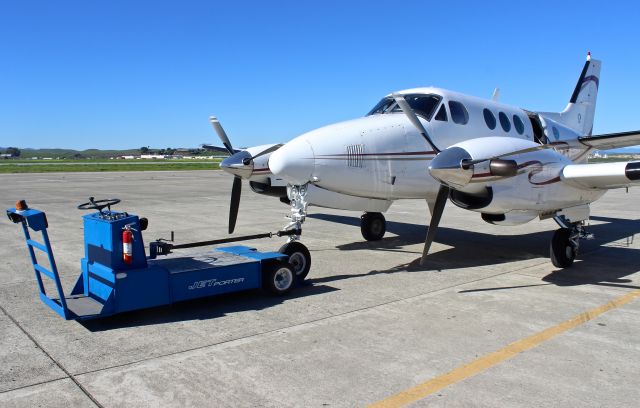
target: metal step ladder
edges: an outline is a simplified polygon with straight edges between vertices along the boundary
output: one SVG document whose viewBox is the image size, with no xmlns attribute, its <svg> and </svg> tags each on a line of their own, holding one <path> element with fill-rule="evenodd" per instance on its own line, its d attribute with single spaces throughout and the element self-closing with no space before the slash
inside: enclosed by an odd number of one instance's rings
<svg viewBox="0 0 640 408">
<path fill-rule="evenodd" d="M 22 226 L 27 246 L 33 266 L 40 293 L 41 300 L 64 318 L 68 319 L 71 317 L 64 294 L 47 231 L 48 225 L 47 219 L 44 212 L 34 209 L 18 210 L 13 209 L 7 210 L 7 214 L 12 221 L 16 223 L 20 222 Z M 43 275 L 53 280 L 56 288 L 58 297 L 56 298 L 48 296 L 42 278 Z M 51 269 L 48 269 L 38 262 L 38 257 L 36 254 L 36 250 L 42 252 L 46 255 Z M 32 239 L 30 231 L 41 232 L 42 239 L 42 243 Z"/>
</svg>

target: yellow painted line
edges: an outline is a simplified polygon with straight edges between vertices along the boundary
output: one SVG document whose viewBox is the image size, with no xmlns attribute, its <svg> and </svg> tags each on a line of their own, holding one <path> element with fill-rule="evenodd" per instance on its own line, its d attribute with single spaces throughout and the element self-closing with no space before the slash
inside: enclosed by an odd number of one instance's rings
<svg viewBox="0 0 640 408">
<path fill-rule="evenodd" d="M 468 364 L 456 368 L 449 372 L 370 405 L 370 408 L 378 408 L 401 407 L 424 398 L 450 385 L 464 380 L 515 356 L 527 350 L 531 349 L 556 336 L 589 321 L 610 310 L 617 308 L 630 302 L 640 296 L 640 290 L 636 290 L 613 300 L 605 304 L 578 315 L 568 320 L 530 336 L 512 343 L 499 350 L 484 356 Z"/>
</svg>

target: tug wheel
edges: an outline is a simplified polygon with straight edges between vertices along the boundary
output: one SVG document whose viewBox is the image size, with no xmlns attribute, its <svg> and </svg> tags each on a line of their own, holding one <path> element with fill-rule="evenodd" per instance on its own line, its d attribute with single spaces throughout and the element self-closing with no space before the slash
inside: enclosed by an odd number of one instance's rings
<svg viewBox="0 0 640 408">
<path fill-rule="evenodd" d="M 279 252 L 288 255 L 288 262 L 295 274 L 297 280 L 301 282 L 305 279 L 309 272 L 311 264 L 311 256 L 309 251 L 306 246 L 299 242 L 294 241 L 285 244 L 277 251 Z"/>
<path fill-rule="evenodd" d="M 577 249 L 570 239 L 571 235 L 571 230 L 567 228 L 561 228 L 556 230 L 552 238 L 550 246 L 550 257 L 553 265 L 559 268 L 569 268 L 573 263 L 577 254 Z"/>
<path fill-rule="evenodd" d="M 361 232 L 363 237 L 368 241 L 377 241 L 382 239 L 386 231 L 386 221 L 384 216 L 382 213 L 374 212 L 366 212 L 361 217 Z"/>
<path fill-rule="evenodd" d="M 286 262 L 277 260 L 265 265 L 263 273 L 263 289 L 272 294 L 280 296 L 285 295 L 293 289 L 295 282 L 295 275 L 290 265 Z"/>
</svg>

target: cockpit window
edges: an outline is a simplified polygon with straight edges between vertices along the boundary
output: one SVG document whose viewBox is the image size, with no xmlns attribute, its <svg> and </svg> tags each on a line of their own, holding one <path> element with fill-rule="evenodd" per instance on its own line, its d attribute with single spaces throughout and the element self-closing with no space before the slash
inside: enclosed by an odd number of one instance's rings
<svg viewBox="0 0 640 408">
<path fill-rule="evenodd" d="M 389 108 L 395 104 L 395 102 L 393 98 L 388 97 L 382 99 L 367 115 L 367 116 L 377 114 L 383 114 L 388 112 Z"/>
<path fill-rule="evenodd" d="M 404 95 L 405 99 L 417 115 L 421 116 L 428 121 L 430 121 L 433 115 L 435 110 L 439 103 L 442 98 L 440 96 L 432 94 L 428 95 L 420 94 L 407 94 L 409 95 Z M 399 112 L 401 111 L 400 107 L 396 105 L 392 110 L 394 112 Z"/>
<path fill-rule="evenodd" d="M 433 94 L 426 95 L 424 94 L 405 94 L 404 97 L 408 104 L 415 112 L 418 115 L 429 121 L 433 115 L 436 108 L 442 98 L 441 96 Z M 395 113 L 402 111 L 393 98 L 388 97 L 383 99 L 369 112 L 367 116 L 377 114 L 384 114 L 392 112 Z"/>
</svg>

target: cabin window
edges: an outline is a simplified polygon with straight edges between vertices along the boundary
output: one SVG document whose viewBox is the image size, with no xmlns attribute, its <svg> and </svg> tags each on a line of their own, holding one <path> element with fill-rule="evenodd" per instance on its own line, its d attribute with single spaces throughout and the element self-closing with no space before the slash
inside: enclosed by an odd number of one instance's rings
<svg viewBox="0 0 640 408">
<path fill-rule="evenodd" d="M 496 125 L 496 119 L 494 115 L 489 109 L 485 108 L 483 111 L 483 114 L 487 127 L 492 130 L 495 129 Z"/>
<path fill-rule="evenodd" d="M 513 121 L 516 132 L 521 135 L 524 133 L 524 124 L 520 117 L 516 115 L 513 115 Z"/>
<path fill-rule="evenodd" d="M 511 128 L 511 124 L 507 116 L 504 112 L 499 112 L 499 120 L 502 128 L 505 132 L 509 132 Z"/>
<path fill-rule="evenodd" d="M 445 105 L 446 104 L 442 104 L 435 117 L 435 120 L 442 121 L 448 121 Z"/>
<path fill-rule="evenodd" d="M 462 103 L 455 101 L 448 101 L 449 108 L 452 120 L 454 123 L 464 125 L 468 123 L 469 117 L 468 113 L 465 107 Z"/>
</svg>

